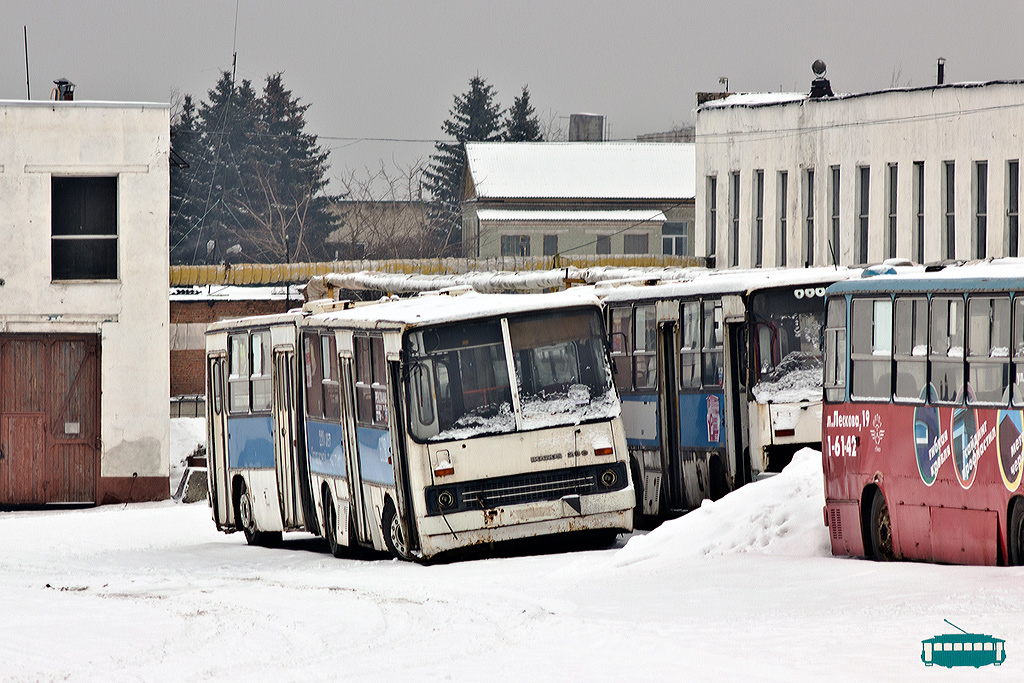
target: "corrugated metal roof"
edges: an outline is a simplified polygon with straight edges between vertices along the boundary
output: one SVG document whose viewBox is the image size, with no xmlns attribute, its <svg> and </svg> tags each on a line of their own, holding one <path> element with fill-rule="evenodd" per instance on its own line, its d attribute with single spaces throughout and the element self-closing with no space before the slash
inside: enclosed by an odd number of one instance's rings
<svg viewBox="0 0 1024 683">
<path fill-rule="evenodd" d="M 482 221 L 523 221 L 596 222 L 601 221 L 636 222 L 665 222 L 666 218 L 663 212 L 658 210 L 582 210 L 578 211 L 568 210 L 490 209 L 480 209 L 477 213 L 477 217 Z"/>
<path fill-rule="evenodd" d="M 466 143 L 469 173 L 478 199 L 537 198 L 568 199 L 690 199 L 695 197 L 695 160 L 694 143 L 591 143 L 585 142 L 533 143 L 517 142 L 513 143 Z"/>
</svg>

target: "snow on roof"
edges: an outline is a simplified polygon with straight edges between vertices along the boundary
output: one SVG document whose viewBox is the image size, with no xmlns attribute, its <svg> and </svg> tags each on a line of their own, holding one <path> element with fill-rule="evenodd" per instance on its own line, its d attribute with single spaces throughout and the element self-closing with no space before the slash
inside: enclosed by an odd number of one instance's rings
<svg viewBox="0 0 1024 683">
<path fill-rule="evenodd" d="M 925 267 L 919 266 L 900 268 L 891 268 L 879 274 L 865 273 L 865 277 L 852 280 L 831 288 L 829 293 L 869 291 L 904 291 L 925 293 L 940 291 L 1024 291 L 1024 258 L 998 258 L 989 260 L 964 263 L 960 262 Z"/>
<path fill-rule="evenodd" d="M 583 288 L 576 288 L 547 294 L 482 294 L 471 291 L 454 295 L 431 293 L 403 299 L 388 299 L 378 303 L 325 313 L 315 317 L 324 322 L 365 327 L 412 326 L 429 325 L 525 312 L 548 310 L 572 306 L 592 305 L 597 306 L 599 302 L 590 290 Z"/>
<path fill-rule="evenodd" d="M 808 93 L 782 92 L 770 92 L 766 93 L 736 93 L 720 99 L 707 101 L 700 106 L 701 109 L 722 108 L 736 106 L 758 106 L 790 103 L 804 100 L 808 98 Z"/>
<path fill-rule="evenodd" d="M 909 93 L 958 89 L 974 89 L 992 86 L 1023 86 L 1024 80 L 993 80 L 991 81 L 970 81 L 919 86 L 896 87 L 858 93 L 837 93 L 832 97 L 816 98 L 812 100 L 825 102 L 855 99 L 891 93 Z M 767 92 L 763 93 L 735 93 L 721 99 L 707 101 L 699 106 L 698 110 L 736 107 L 755 107 L 790 104 L 811 99 L 809 93 L 781 92 Z"/>
<path fill-rule="evenodd" d="M 515 210 L 505 209 L 482 209 L 477 212 L 477 217 L 482 221 L 547 221 L 570 222 L 628 222 L 632 223 L 655 222 L 665 222 L 666 218 L 662 211 L 642 210 L 599 210 L 579 211 L 535 210 L 519 209 Z"/>
<path fill-rule="evenodd" d="M 599 297 L 606 302 L 628 301 L 640 299 L 682 297 L 708 294 L 739 293 L 775 287 L 810 285 L 828 285 L 834 282 L 854 277 L 862 272 L 858 269 L 818 267 L 797 269 L 777 268 L 765 268 L 706 271 L 695 270 L 689 277 L 675 281 L 665 281 L 653 284 L 631 283 L 616 286 L 612 283 L 597 286 L 596 291 Z"/>
<path fill-rule="evenodd" d="M 466 144 L 468 168 L 478 199 L 517 198 L 590 199 L 690 199 L 695 197 L 695 146 L 691 143 L 591 143 L 587 142 L 555 143 L 471 143 Z"/>
</svg>

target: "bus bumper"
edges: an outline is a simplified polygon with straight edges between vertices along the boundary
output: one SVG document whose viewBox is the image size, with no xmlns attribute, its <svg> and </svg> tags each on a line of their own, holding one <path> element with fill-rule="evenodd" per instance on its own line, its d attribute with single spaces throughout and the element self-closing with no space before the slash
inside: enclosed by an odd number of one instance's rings
<svg viewBox="0 0 1024 683">
<path fill-rule="evenodd" d="M 613 529 L 629 532 L 633 527 L 633 508 L 635 501 L 632 485 L 619 491 L 585 496 L 567 496 L 558 500 L 433 516 L 421 519 L 419 525 L 421 552 L 427 557 L 449 550 L 485 543 L 498 542 L 546 535 L 588 530 Z"/>
</svg>

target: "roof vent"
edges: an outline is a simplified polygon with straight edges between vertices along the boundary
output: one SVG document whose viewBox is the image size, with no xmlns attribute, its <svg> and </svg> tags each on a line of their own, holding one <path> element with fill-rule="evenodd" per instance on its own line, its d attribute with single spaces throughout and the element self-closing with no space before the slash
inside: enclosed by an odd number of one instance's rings
<svg viewBox="0 0 1024 683">
<path fill-rule="evenodd" d="M 809 96 L 813 98 L 833 97 L 834 95 L 830 85 L 830 81 L 826 78 L 826 64 L 819 59 L 814 61 L 811 68 L 816 76 L 812 81 Z"/>
<path fill-rule="evenodd" d="M 65 78 L 61 78 L 54 81 L 55 87 L 53 93 L 54 99 L 58 101 L 73 101 L 75 84 Z"/>
</svg>

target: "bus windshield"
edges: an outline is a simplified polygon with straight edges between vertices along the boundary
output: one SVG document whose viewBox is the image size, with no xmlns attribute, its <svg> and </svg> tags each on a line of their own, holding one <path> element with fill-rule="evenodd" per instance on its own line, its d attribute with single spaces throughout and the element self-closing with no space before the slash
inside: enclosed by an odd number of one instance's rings
<svg viewBox="0 0 1024 683">
<path fill-rule="evenodd" d="M 750 321 L 753 326 L 753 352 L 751 356 L 754 399 L 761 403 L 820 401 L 822 397 L 822 360 L 820 338 L 824 314 L 824 287 L 779 288 L 753 293 L 749 300 Z"/>
<path fill-rule="evenodd" d="M 512 432 L 518 428 L 528 430 L 617 416 L 618 407 L 603 346 L 601 320 L 597 311 L 587 309 L 523 315 L 507 318 L 508 347 L 505 343 L 502 321 L 494 319 L 426 328 L 408 333 L 405 344 L 410 364 L 406 386 L 412 436 L 420 441 L 438 441 Z M 515 384 L 510 383 L 506 348 L 512 350 Z M 516 413 L 513 390 L 520 409 Z"/>
</svg>

